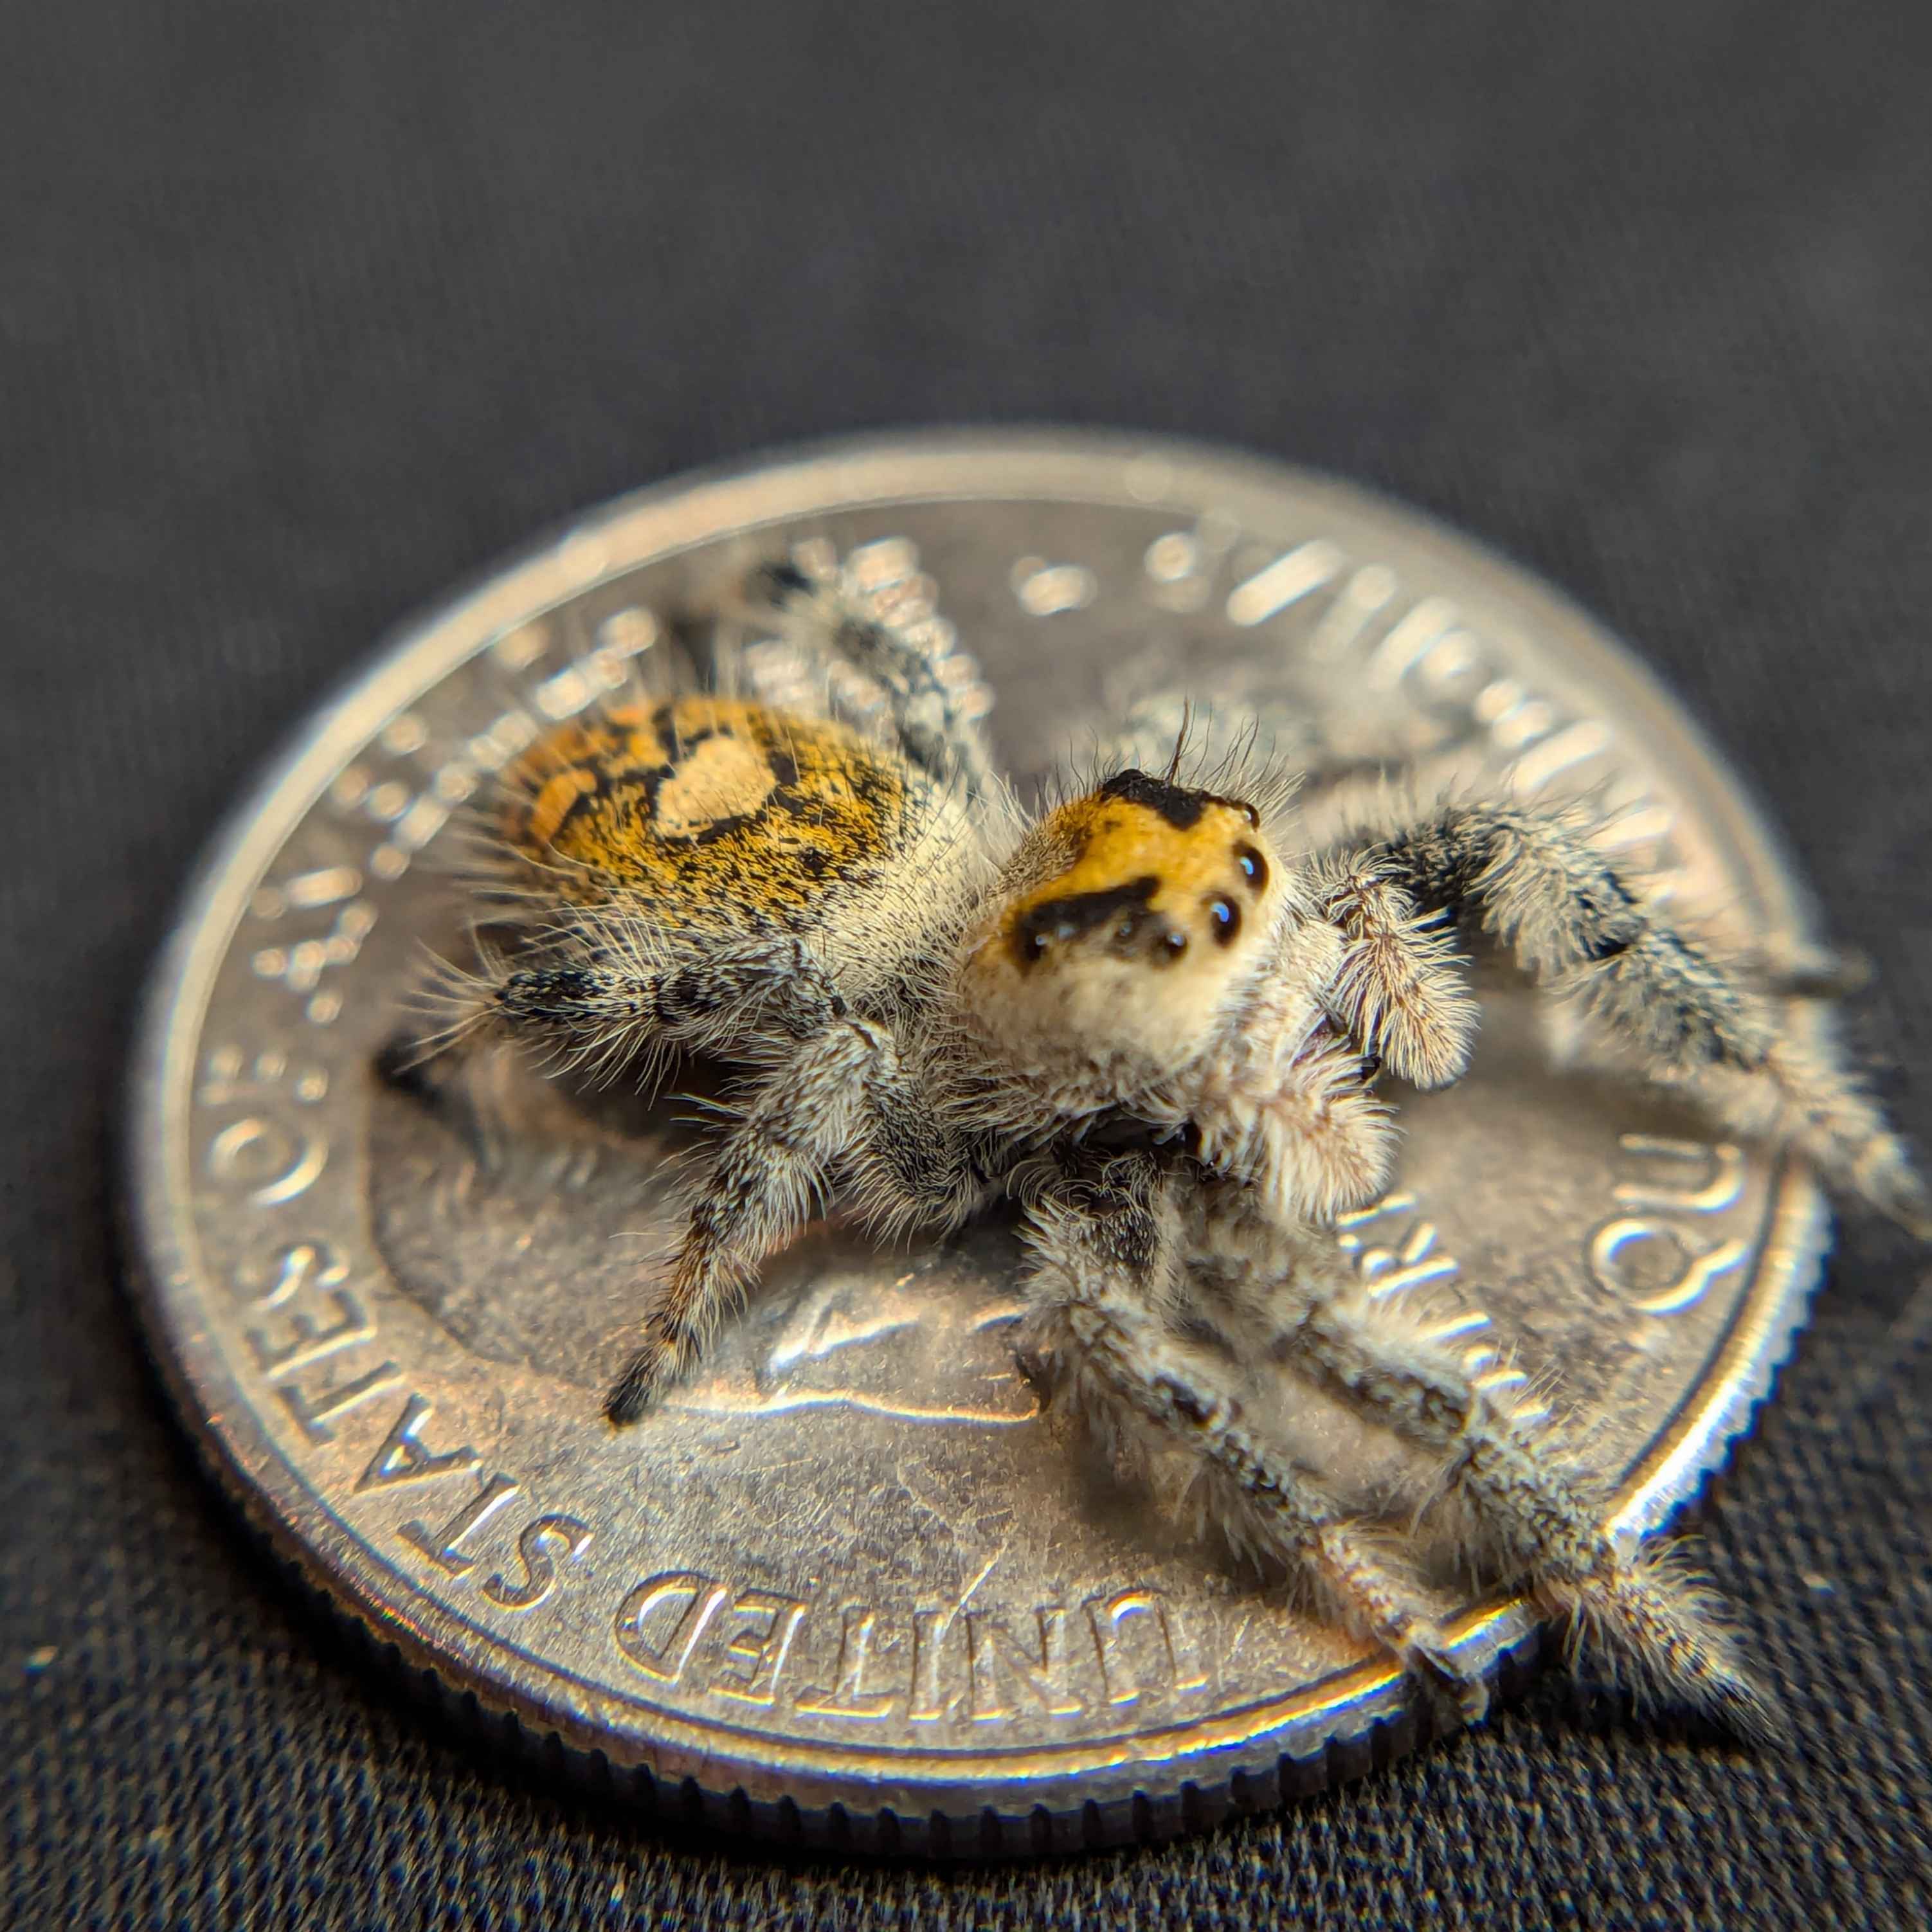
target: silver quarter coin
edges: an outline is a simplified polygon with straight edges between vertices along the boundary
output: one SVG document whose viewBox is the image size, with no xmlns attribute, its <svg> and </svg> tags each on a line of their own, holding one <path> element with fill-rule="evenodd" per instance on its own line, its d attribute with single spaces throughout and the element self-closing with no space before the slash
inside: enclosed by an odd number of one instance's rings
<svg viewBox="0 0 1932 1932">
<path fill-rule="evenodd" d="M 501 1158 L 371 1073 L 425 946 L 459 944 L 458 906 L 440 870 L 460 808 L 537 734 L 630 678 L 677 682 L 691 628 L 754 560 L 815 541 L 906 596 L 933 598 L 983 668 L 997 750 L 1024 793 L 1178 687 L 1226 716 L 1256 714 L 1282 752 L 1327 773 L 1414 761 L 1540 798 L 1591 793 L 1626 854 L 1773 944 L 1803 936 L 1804 896 L 1738 786 L 1666 696 L 1589 617 L 1466 539 L 1334 482 L 1226 454 L 1118 436 L 934 434 L 814 450 L 650 490 L 589 517 L 411 628 L 310 722 L 216 842 L 157 974 L 135 1069 L 129 1147 L 142 1315 L 178 1402 L 227 1486 L 306 1579 L 452 1702 L 647 1805 L 781 1834 L 932 1853 L 1018 1852 L 1167 1834 L 1359 1774 L 1419 1740 L 1430 1722 L 1390 1667 L 1112 1484 L 1012 1362 L 1014 1244 L 998 1220 L 940 1244 L 881 1251 L 832 1216 L 779 1256 L 698 1372 L 639 1426 L 612 1430 L 599 1406 L 674 1228 L 675 1156 L 694 1143 L 676 1108 L 566 1090 L 513 1060 L 491 1072 L 520 1130 Z M 1635 1537 L 1694 1498 L 1766 1392 L 1816 1278 L 1826 1222 L 1810 1181 L 1648 1097 L 1576 1070 L 1561 1072 L 1539 1010 L 1497 975 L 1472 1078 L 1408 1102 L 1398 1184 L 1337 1234 L 1379 1293 L 1419 1296 L 1484 1376 L 1531 1382 L 1604 1480 L 1613 1525 Z M 1444 1598 L 1460 1644 L 1507 1681 L 1538 1636 L 1520 1604 Z M 1294 1422 L 1370 1484 L 1389 1447 L 1298 1392 Z"/>
</svg>

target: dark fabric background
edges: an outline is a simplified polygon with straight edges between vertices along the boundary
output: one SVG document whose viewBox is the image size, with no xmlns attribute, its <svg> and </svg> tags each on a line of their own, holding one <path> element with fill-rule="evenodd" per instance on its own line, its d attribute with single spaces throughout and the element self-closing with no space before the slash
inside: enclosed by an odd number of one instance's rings
<svg viewBox="0 0 1932 1932">
<path fill-rule="evenodd" d="M 388 625 L 538 528 L 633 484 L 802 435 L 937 419 L 1123 423 L 1234 442 L 1364 478 L 1483 535 L 1599 610 L 1670 675 L 1781 817 L 1842 934 L 1876 959 L 1910 1126 L 1932 1124 L 1932 790 L 1925 776 L 1932 704 L 1932 28 L 1922 0 L 1850 8 L 1751 4 L 1005 5 L 410 4 L 314 7 L 68 0 L 0 12 L 0 1917 L 20 1927 L 1270 1924 L 1909 1925 L 1932 1910 L 1932 1301 L 1922 1259 L 1881 1233 L 1848 1234 L 1785 1390 L 1709 1514 L 1714 1564 L 1798 1723 L 1794 1749 L 1754 1756 L 1615 1718 L 1551 1682 L 1477 1735 L 1322 1801 L 1166 1850 L 956 1874 L 790 1858 L 641 1826 L 496 1761 L 403 1700 L 292 1598 L 196 1472 L 136 1345 L 118 1283 L 106 1151 L 132 1001 L 196 849 L 260 757 Z"/>
</svg>

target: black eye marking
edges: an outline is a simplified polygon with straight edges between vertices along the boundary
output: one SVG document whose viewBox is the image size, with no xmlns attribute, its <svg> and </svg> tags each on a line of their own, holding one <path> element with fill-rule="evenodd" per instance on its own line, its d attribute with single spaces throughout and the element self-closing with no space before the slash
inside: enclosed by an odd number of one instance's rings
<svg viewBox="0 0 1932 1932">
<path fill-rule="evenodd" d="M 1214 924 L 1213 934 L 1218 944 L 1229 944 L 1238 934 L 1241 922 L 1240 910 L 1228 898 L 1217 895 L 1208 900 L 1207 908 Z"/>
<path fill-rule="evenodd" d="M 1017 961 L 1024 968 L 1043 958 L 1053 943 L 1074 938 L 1116 921 L 1114 938 L 1130 941 L 1142 931 L 1149 915 L 1149 903 L 1159 886 L 1158 878 L 1149 874 L 1119 887 L 1048 899 L 1025 910 L 1015 927 L 1012 942 Z"/>
<path fill-rule="evenodd" d="M 1107 779 L 1099 789 L 1101 797 L 1120 800 L 1152 810 L 1176 830 L 1186 830 L 1198 822 L 1209 800 L 1205 794 L 1188 790 L 1136 770 L 1126 770 Z"/>
<path fill-rule="evenodd" d="M 1135 769 L 1117 773 L 1101 784 L 1097 795 L 1106 799 L 1118 799 L 1154 811 L 1177 830 L 1187 830 L 1198 823 L 1208 806 L 1214 805 L 1240 812 L 1252 826 L 1259 826 L 1259 812 L 1250 803 L 1210 793 L 1182 788 Z"/>
<path fill-rule="evenodd" d="M 1265 887 L 1269 876 L 1268 868 L 1261 854 L 1250 844 L 1243 842 L 1234 848 L 1234 856 L 1238 864 L 1248 882 L 1258 891 Z"/>
</svg>

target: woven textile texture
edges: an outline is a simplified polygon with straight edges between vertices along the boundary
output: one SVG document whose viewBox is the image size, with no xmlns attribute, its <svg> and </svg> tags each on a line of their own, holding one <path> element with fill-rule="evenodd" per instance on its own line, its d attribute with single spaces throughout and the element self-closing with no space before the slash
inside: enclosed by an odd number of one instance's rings
<svg viewBox="0 0 1932 1932">
<path fill-rule="evenodd" d="M 1849 1232 L 1781 1394 L 1708 1513 L 1712 1564 L 1797 1721 L 1790 1750 L 1750 1754 L 1615 1716 L 1551 1682 L 1474 1735 L 1319 1801 L 1164 1850 L 951 1873 L 793 1858 L 643 1826 L 497 1761 L 400 1696 L 285 1588 L 198 1472 L 142 1358 L 119 1286 L 108 1149 L 133 1001 L 196 849 L 255 763 L 388 626 L 542 527 L 638 482 L 805 436 L 932 421 L 1118 423 L 1241 445 L 1365 480 L 1475 532 L 1550 577 L 1636 643 L 1772 804 L 1841 936 L 1877 964 L 1870 1027 L 1894 1052 L 1906 1125 L 1932 1129 L 1932 15 L 1916 0 L 1848 8 L 1702 0 L 1541 4 L 872 5 L 740 0 L 680 7 L 66 0 L 0 20 L 0 1922 L 16 1928 L 1114 1927 L 1910 1925 L 1932 1914 L 1932 1298 L 1926 1259 L 1880 1232 Z"/>
</svg>

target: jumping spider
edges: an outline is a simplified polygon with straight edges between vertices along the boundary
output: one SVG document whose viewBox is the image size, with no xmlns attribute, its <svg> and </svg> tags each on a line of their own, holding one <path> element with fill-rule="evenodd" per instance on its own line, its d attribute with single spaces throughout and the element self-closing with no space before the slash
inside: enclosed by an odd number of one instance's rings
<svg viewBox="0 0 1932 1932">
<path fill-rule="evenodd" d="M 1718 1120 L 1790 1144 L 1838 1187 L 1924 1231 L 1927 1201 L 1904 1148 L 1831 1052 L 1787 1025 L 1791 988 L 1730 963 L 1674 926 L 1590 838 L 1587 815 L 1478 797 L 1426 802 L 1389 790 L 1354 837 L 1298 850 L 1285 813 L 1292 784 L 1252 753 L 1216 772 L 1115 768 L 1033 818 L 994 776 L 955 659 L 868 604 L 848 572 L 784 562 L 753 582 L 822 701 L 794 708 L 696 693 L 609 706 L 546 735 L 517 763 L 485 825 L 470 879 L 488 932 L 473 968 L 442 975 L 439 1024 L 391 1052 L 389 1071 L 433 1088 L 479 1035 L 532 1042 L 557 1064 L 656 1083 L 674 1056 L 694 1052 L 748 1070 L 662 1292 L 606 1407 L 614 1424 L 634 1421 L 692 1360 L 706 1331 L 832 1185 L 881 1233 L 952 1228 L 997 1196 L 1017 1202 L 1026 1254 L 1022 1357 L 1130 1467 L 1179 1451 L 1222 1530 L 1312 1587 L 1324 1604 L 1474 1718 L 1487 1692 L 1427 1615 L 1399 1541 L 1344 1507 L 1231 1392 L 1230 1353 L 1310 1376 L 1432 1458 L 1462 1504 L 1487 1571 L 1600 1641 L 1636 1684 L 1762 1732 L 1775 1710 L 1743 1670 L 1706 1592 L 1668 1550 L 1619 1550 L 1586 1493 L 1503 1396 L 1480 1387 L 1450 1352 L 1365 1292 L 1328 1230 L 1385 1185 L 1394 1142 L 1378 1074 L 1437 1088 L 1466 1071 L 1478 1018 L 1454 947 L 1456 921 L 1486 933 L 1654 1080 L 1686 1090 Z M 860 679 L 882 701 L 877 730 L 840 722 L 826 695 Z"/>
</svg>

